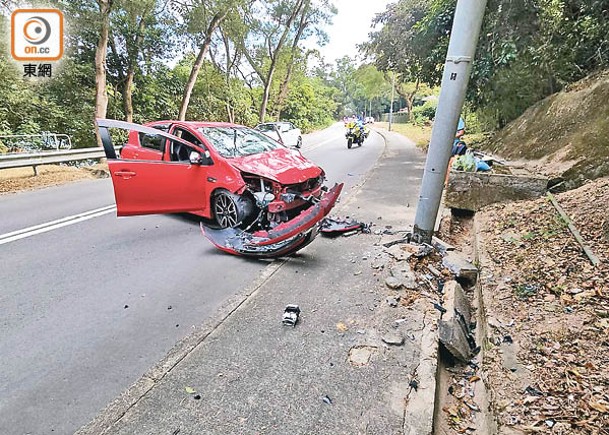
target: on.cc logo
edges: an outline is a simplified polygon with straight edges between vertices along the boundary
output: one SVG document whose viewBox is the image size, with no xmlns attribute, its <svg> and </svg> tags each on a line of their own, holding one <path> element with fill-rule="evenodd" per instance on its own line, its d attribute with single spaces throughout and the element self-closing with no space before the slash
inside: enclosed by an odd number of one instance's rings
<svg viewBox="0 0 609 435">
<path fill-rule="evenodd" d="M 24 25 L 23 29 L 23 33 L 26 40 L 30 43 L 36 45 L 40 45 L 46 42 L 50 38 L 51 34 L 51 27 L 48 21 L 42 17 L 36 16 L 28 19 Z"/>
<path fill-rule="evenodd" d="M 18 61 L 59 61 L 63 55 L 64 19 L 62 12 L 57 9 L 22 8 L 14 11 L 11 16 L 11 53 L 13 58 Z"/>
</svg>

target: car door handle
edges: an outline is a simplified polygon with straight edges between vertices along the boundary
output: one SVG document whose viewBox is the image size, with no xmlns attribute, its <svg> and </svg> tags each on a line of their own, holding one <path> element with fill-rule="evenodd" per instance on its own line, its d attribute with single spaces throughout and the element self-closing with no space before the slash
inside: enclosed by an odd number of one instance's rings
<svg viewBox="0 0 609 435">
<path fill-rule="evenodd" d="M 137 175 L 136 174 L 136 173 L 132 171 L 117 171 L 113 173 L 115 174 L 113 175 L 121 177 L 124 179 L 129 179 Z"/>
</svg>

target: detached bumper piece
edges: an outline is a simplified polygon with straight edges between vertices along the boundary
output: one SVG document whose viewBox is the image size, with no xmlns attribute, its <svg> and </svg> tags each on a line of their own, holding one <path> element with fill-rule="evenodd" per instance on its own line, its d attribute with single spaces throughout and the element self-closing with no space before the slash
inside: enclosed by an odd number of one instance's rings
<svg viewBox="0 0 609 435">
<path fill-rule="evenodd" d="M 286 256 L 293 254 L 307 245 L 317 236 L 321 221 L 333 208 L 343 188 L 343 184 L 335 184 L 317 203 L 294 218 L 268 231 L 258 231 L 251 233 L 235 228 L 229 228 L 220 230 L 207 227 L 201 224 L 201 230 L 210 242 L 219 249 L 230 254 L 252 257 L 267 258 Z"/>
<path fill-rule="evenodd" d="M 324 237 L 337 237 L 343 235 L 350 235 L 360 231 L 363 233 L 370 233 L 371 224 L 367 224 L 353 219 L 344 219 L 329 217 L 325 217 L 321 223 L 320 231 Z"/>
</svg>

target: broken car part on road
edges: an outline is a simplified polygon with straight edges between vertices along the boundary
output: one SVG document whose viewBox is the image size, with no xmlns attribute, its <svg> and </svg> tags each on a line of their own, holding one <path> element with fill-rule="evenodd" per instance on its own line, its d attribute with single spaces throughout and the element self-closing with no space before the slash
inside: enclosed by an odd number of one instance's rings
<svg viewBox="0 0 609 435">
<path fill-rule="evenodd" d="M 329 190 L 323 184 L 325 177 L 324 171 L 295 150 L 290 150 L 256 131 L 243 126 L 225 123 L 161 121 L 144 126 L 121 121 L 101 119 L 97 120 L 113 183 L 118 216 L 171 213 L 193 213 L 212 221 L 201 225 L 203 233 L 220 250 L 237 255 L 259 257 L 278 257 L 292 254 L 312 241 L 318 233 L 321 220 L 329 213 L 341 193 L 343 184 L 337 184 Z M 129 131 L 129 138 L 118 157 L 112 142 L 110 128 Z"/>
<path fill-rule="evenodd" d="M 370 233 L 370 229 L 373 224 L 368 224 L 351 219 L 347 218 L 343 219 L 334 217 L 327 217 L 322 220 L 320 231 L 324 236 L 331 237 L 337 237 L 341 235 L 350 235 L 360 231 L 363 233 Z"/>
<path fill-rule="evenodd" d="M 283 325 L 295 327 L 299 319 L 299 315 L 301 311 L 298 305 L 293 304 L 288 304 L 285 309 L 282 318 L 282 323 Z"/>
<path fill-rule="evenodd" d="M 310 243 L 317 236 L 319 229 L 319 222 L 327 215 L 334 205 L 342 190 L 343 184 L 337 184 L 324 195 L 319 202 L 293 219 L 278 225 L 269 230 L 262 230 L 251 232 L 235 228 L 215 229 L 201 225 L 202 232 L 212 244 L 222 251 L 237 255 L 267 258 L 272 257 L 286 256 L 294 253 Z"/>
</svg>

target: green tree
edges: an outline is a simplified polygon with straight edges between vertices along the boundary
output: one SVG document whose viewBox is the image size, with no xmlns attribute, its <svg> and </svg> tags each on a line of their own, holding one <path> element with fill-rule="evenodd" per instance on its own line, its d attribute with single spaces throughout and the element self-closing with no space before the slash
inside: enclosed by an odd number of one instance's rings
<svg viewBox="0 0 609 435">
<path fill-rule="evenodd" d="M 173 54 L 171 49 L 172 35 L 172 29 L 177 25 L 176 20 L 171 17 L 166 8 L 167 3 L 156 0 L 142 0 L 130 1 L 122 0 L 117 3 L 116 9 L 112 16 L 112 29 L 109 40 L 110 53 L 107 62 L 117 88 L 122 96 L 122 103 L 125 120 L 129 122 L 133 121 L 133 94 L 136 72 L 140 72 L 142 65 L 147 65 L 166 59 L 169 53 Z"/>
<path fill-rule="evenodd" d="M 243 53 L 262 84 L 262 96 L 260 104 L 259 117 L 260 122 L 264 121 L 267 112 L 267 108 L 271 95 L 271 89 L 283 48 L 293 40 L 293 26 L 298 17 L 304 13 L 310 2 L 309 0 L 269 0 L 255 4 L 246 14 L 246 21 L 249 31 L 241 42 Z"/>
<path fill-rule="evenodd" d="M 212 41 L 213 35 L 230 13 L 237 13 L 238 6 L 242 3 L 238 0 L 197 0 L 197 2 L 191 7 L 183 15 L 187 21 L 187 28 L 189 33 L 193 36 L 199 49 L 184 90 L 182 101 L 180 108 L 178 119 L 183 120 L 185 119 L 192 92 L 196 82 L 199 73 Z"/>
</svg>

